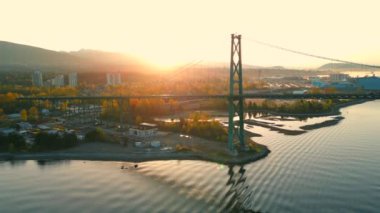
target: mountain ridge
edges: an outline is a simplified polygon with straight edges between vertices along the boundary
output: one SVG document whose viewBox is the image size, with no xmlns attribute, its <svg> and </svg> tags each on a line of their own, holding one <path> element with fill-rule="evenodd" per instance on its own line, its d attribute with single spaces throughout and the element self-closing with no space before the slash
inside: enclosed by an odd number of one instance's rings
<svg viewBox="0 0 380 213">
<path fill-rule="evenodd" d="M 51 50 L 33 46 L 5 41 L 0 41 L 0 69 L 5 68 L 20 67 L 40 70 L 45 71 L 54 69 L 72 71 L 112 71 L 133 72 L 140 71 L 142 72 L 151 71 L 152 68 L 145 64 L 141 60 L 119 53 L 115 53 L 96 50 L 82 49 L 78 51 L 74 51 L 68 52 Z"/>
</svg>

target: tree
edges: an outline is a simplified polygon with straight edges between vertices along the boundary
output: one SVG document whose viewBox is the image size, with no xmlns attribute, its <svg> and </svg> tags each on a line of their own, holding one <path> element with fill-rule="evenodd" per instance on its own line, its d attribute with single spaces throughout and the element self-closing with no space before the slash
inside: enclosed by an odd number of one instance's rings
<svg viewBox="0 0 380 213">
<path fill-rule="evenodd" d="M 325 91 L 326 94 L 333 94 L 337 93 L 337 89 L 332 87 L 330 88 L 326 88 Z"/>
<path fill-rule="evenodd" d="M 6 119 L 6 117 L 3 109 L 1 107 L 0 110 L 0 121 L 2 121 Z"/>
<path fill-rule="evenodd" d="M 39 113 L 37 108 L 35 107 L 31 107 L 29 110 L 29 120 L 33 121 L 37 121 L 39 118 Z"/>
<path fill-rule="evenodd" d="M 27 121 L 28 119 L 27 111 L 24 109 L 20 111 L 20 116 L 22 121 Z"/>
<path fill-rule="evenodd" d="M 92 130 L 87 133 L 86 133 L 85 137 L 86 141 L 91 142 L 97 141 L 100 142 L 105 142 L 107 141 L 107 137 L 103 130 L 102 130 L 98 128 L 97 128 L 93 130 Z"/>
<path fill-rule="evenodd" d="M 63 135 L 57 134 L 50 134 L 42 132 L 38 134 L 37 134 L 35 138 L 35 142 L 33 146 L 33 149 L 37 151 L 54 150 L 68 148 L 77 145 L 78 140 L 75 134 L 73 133 L 64 133 Z"/>
<path fill-rule="evenodd" d="M 15 150 L 19 151 L 25 149 L 26 147 L 26 143 L 24 137 L 20 135 L 15 133 L 12 133 L 8 135 L 9 144 L 12 144 Z"/>
<path fill-rule="evenodd" d="M 6 136 L 4 135 L 0 135 L 0 151 L 11 151 L 9 152 L 17 151 L 21 151 L 26 149 L 26 143 L 24 138 L 20 135 L 15 133 L 12 133 Z"/>
<path fill-rule="evenodd" d="M 139 124 L 143 122 L 143 118 L 139 115 L 137 115 L 135 121 L 136 124 Z"/>
</svg>

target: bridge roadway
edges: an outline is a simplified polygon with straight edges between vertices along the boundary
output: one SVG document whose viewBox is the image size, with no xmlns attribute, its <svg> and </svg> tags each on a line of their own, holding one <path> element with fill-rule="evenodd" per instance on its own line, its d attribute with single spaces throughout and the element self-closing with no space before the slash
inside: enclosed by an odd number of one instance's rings
<svg viewBox="0 0 380 213">
<path fill-rule="evenodd" d="M 51 96 L 37 97 L 19 97 L 18 100 L 24 100 L 28 101 L 37 100 L 49 100 L 53 101 L 66 100 L 104 100 L 127 99 L 182 99 L 186 100 L 197 99 L 237 99 L 241 97 L 237 95 L 233 96 L 225 95 L 132 95 L 130 96 L 59 96 L 55 97 Z M 343 93 L 341 94 L 244 94 L 241 96 L 245 99 L 364 99 L 371 100 L 380 99 L 380 93 L 356 94 Z"/>
</svg>

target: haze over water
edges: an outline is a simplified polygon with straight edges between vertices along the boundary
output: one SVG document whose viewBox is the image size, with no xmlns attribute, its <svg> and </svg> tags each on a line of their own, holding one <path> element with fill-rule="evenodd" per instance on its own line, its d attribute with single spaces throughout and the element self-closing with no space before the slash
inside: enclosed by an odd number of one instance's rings
<svg viewBox="0 0 380 213">
<path fill-rule="evenodd" d="M 0 162 L 0 204 L 2 212 L 73 212 L 77 211 L 88 212 L 198 212 L 233 211 L 240 209 L 259 210 L 265 212 L 377 212 L 380 208 L 380 168 L 378 164 L 380 160 L 380 133 L 378 129 L 380 101 L 373 101 L 342 109 L 342 114 L 345 118 L 338 125 L 314 130 L 300 136 L 287 136 L 259 127 L 254 127 L 255 132 L 260 133 L 264 137 L 254 138 L 257 142 L 268 145 L 272 152 L 264 159 L 247 165 L 233 167 L 200 161 L 157 161 L 140 163 L 138 169 L 132 169 L 133 163 L 123 162 L 61 161 L 51 162 L 22 161 L 8 162 Z M 128 169 L 120 170 L 121 165 L 128 167 Z"/>
</svg>

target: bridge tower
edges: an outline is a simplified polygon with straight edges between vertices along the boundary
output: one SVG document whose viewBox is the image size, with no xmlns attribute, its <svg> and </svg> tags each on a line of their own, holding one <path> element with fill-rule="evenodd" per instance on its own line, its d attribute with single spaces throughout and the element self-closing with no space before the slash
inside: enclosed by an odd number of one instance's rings
<svg viewBox="0 0 380 213">
<path fill-rule="evenodd" d="M 243 86 L 242 68 L 241 47 L 241 35 L 231 34 L 231 48 L 230 71 L 230 92 L 228 102 L 229 100 L 229 116 L 228 139 L 228 146 L 231 151 L 235 151 L 235 147 L 234 143 L 236 139 L 240 144 L 240 149 L 245 150 L 244 127 L 244 109 Z M 237 114 L 238 118 L 238 126 L 239 127 L 235 128 L 234 118 Z"/>
</svg>

